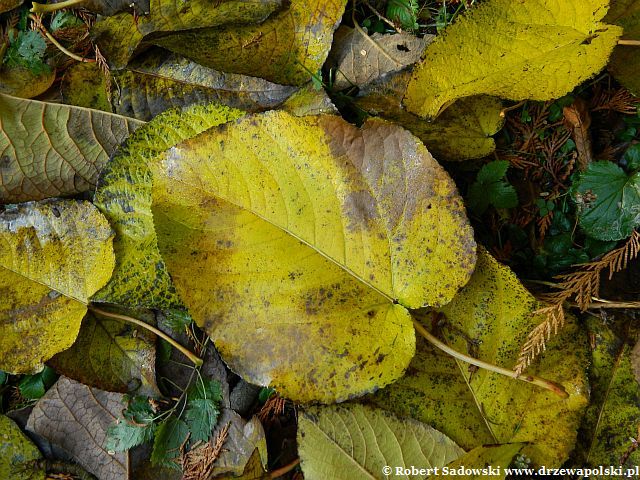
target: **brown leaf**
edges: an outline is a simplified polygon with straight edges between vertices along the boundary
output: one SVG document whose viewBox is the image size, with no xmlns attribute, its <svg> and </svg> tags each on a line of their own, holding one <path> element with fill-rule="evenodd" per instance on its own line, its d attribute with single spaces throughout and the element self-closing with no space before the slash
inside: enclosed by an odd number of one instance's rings
<svg viewBox="0 0 640 480">
<path fill-rule="evenodd" d="M 427 45 L 432 41 L 434 35 L 427 35 L 422 38 L 418 38 L 413 35 L 405 33 L 386 35 L 375 33 L 367 39 L 360 31 L 342 25 L 336 32 L 334 42 L 327 63 L 336 70 L 334 88 L 341 89 L 353 86 L 361 87 L 388 74 L 402 69 L 418 61 Z"/>
<path fill-rule="evenodd" d="M 563 108 L 564 122 L 566 127 L 572 134 L 578 154 L 578 168 L 582 171 L 586 170 L 587 166 L 593 159 L 591 140 L 589 129 L 591 122 L 591 118 L 585 101 L 579 98 L 577 98 L 572 105 Z"/>
<path fill-rule="evenodd" d="M 103 446 L 105 442 L 107 428 L 118 418 L 123 407 L 121 394 L 108 392 L 88 387 L 65 377 L 61 377 L 54 386 L 38 401 L 29 418 L 27 428 L 67 451 L 78 463 L 101 480 L 123 480 L 128 478 L 129 465 L 127 453 L 109 454 Z"/>
</svg>

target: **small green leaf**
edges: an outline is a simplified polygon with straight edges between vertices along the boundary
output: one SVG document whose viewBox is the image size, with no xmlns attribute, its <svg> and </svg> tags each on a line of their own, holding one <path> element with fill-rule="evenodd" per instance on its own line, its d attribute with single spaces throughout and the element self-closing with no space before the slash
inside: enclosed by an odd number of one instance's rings
<svg viewBox="0 0 640 480">
<path fill-rule="evenodd" d="M 607 161 L 598 161 L 590 164 L 574 185 L 573 194 L 578 207 L 579 223 L 587 235 L 600 240 L 620 240 L 628 237 L 636 227 L 640 226 L 640 172 L 629 175 L 614 163 Z"/>
<path fill-rule="evenodd" d="M 153 423 L 156 416 L 156 414 L 149 401 L 149 397 L 140 396 L 136 396 L 130 399 L 128 407 L 124 412 L 124 417 L 129 420 L 137 424 L 143 424 L 147 425 Z"/>
<path fill-rule="evenodd" d="M 494 161 L 484 165 L 478 173 L 476 182 L 473 183 L 469 189 L 468 196 L 469 208 L 478 214 L 482 214 L 491 205 L 497 208 L 512 208 L 518 205 L 518 199 L 516 189 L 504 179 L 509 165 L 508 161 Z"/>
<path fill-rule="evenodd" d="M 199 399 L 210 399 L 216 402 L 220 402 L 222 398 L 221 384 L 216 380 L 201 377 L 200 376 L 195 383 L 191 385 L 187 394 L 187 398 L 189 402 Z"/>
<path fill-rule="evenodd" d="M 623 156 L 623 159 L 626 163 L 628 171 L 633 171 L 640 170 L 640 144 L 635 144 L 628 148 Z"/>
<path fill-rule="evenodd" d="M 105 448 L 109 451 L 120 452 L 125 451 L 152 440 L 154 436 L 154 429 L 153 425 L 141 426 L 134 425 L 124 421 L 111 425 L 107 430 L 107 435 L 105 444 Z"/>
<path fill-rule="evenodd" d="M 195 442 L 198 441 L 206 442 L 209 438 L 217 421 L 219 414 L 219 409 L 216 401 L 209 399 L 196 399 L 189 402 L 184 417 L 185 421 L 188 426 L 191 433 L 191 440 Z"/>
<path fill-rule="evenodd" d="M 189 428 L 185 422 L 173 416 L 172 416 L 157 428 L 151 457 L 151 463 L 155 466 L 164 466 L 178 469 L 180 467 L 176 461 L 180 454 L 180 448 L 186 439 L 189 432 Z"/>
<path fill-rule="evenodd" d="M 505 176 L 509 165 L 509 162 L 505 160 L 500 160 L 491 162 L 483 166 L 478 173 L 477 177 L 477 181 L 486 183 L 499 181 Z"/>
<path fill-rule="evenodd" d="M 45 368 L 39 373 L 32 375 L 27 375 L 21 379 L 18 385 L 21 395 L 28 399 L 39 399 L 45 394 L 46 390 L 54 384 L 58 377 L 54 370 L 52 368 L 45 366 Z"/>
<path fill-rule="evenodd" d="M 67 11 L 62 11 L 56 13 L 52 18 L 50 24 L 50 30 L 55 32 L 55 31 L 60 29 L 79 26 L 83 25 L 82 21 L 72 13 Z"/>
<path fill-rule="evenodd" d="M 29 31 L 19 31 L 15 36 L 10 34 L 10 44 L 5 55 L 3 62 L 11 67 L 22 66 L 28 68 L 32 73 L 37 74 L 51 71 L 50 67 L 43 61 L 46 48 L 46 43 L 43 37 L 36 31 L 31 30 Z"/>
<path fill-rule="evenodd" d="M 0 385 L 1 385 L 5 384 L 8 379 L 8 375 L 6 372 L 2 371 L 0 371 Z"/>
<path fill-rule="evenodd" d="M 417 16 L 419 9 L 418 4 L 416 0 L 389 0 L 387 4 L 386 15 L 389 19 L 398 24 L 404 29 L 409 30 L 418 30 Z"/>
</svg>

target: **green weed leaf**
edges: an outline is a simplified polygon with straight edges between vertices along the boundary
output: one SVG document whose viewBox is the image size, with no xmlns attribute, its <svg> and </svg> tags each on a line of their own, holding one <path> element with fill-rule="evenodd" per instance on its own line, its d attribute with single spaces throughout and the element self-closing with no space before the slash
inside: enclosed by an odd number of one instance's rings
<svg viewBox="0 0 640 480">
<path fill-rule="evenodd" d="M 500 160 L 489 163 L 482 167 L 478 173 L 476 181 L 471 186 L 467 197 L 469 202 L 469 207 L 478 214 L 482 214 L 491 205 L 497 208 L 512 208 L 518 205 L 518 201 L 517 192 L 513 186 L 504 178 L 509 165 L 509 161 Z"/>
<path fill-rule="evenodd" d="M 122 452 L 152 440 L 154 436 L 154 427 L 150 425 L 146 426 L 139 426 L 131 424 L 127 422 L 122 421 L 110 426 L 107 430 L 107 437 L 105 447 L 108 451 Z"/>
<path fill-rule="evenodd" d="M 191 440 L 195 442 L 198 441 L 206 442 L 209 438 L 217 421 L 219 414 L 219 408 L 217 402 L 211 399 L 196 399 L 189 402 L 184 417 L 186 423 L 191 433 Z"/>
<path fill-rule="evenodd" d="M 176 461 L 180 454 L 180 447 L 185 440 L 189 432 L 189 428 L 184 421 L 172 416 L 157 428 L 151 458 L 151 463 L 155 466 L 164 466 L 176 469 L 180 467 Z"/>
</svg>

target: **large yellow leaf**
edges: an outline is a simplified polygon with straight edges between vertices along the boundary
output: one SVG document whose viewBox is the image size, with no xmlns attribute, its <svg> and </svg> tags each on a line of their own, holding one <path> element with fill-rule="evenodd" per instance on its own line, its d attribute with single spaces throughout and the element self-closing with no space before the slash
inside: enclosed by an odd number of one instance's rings
<svg viewBox="0 0 640 480">
<path fill-rule="evenodd" d="M 399 377 L 414 353 L 414 334 L 407 308 L 446 304 L 468 279 L 475 263 L 475 246 L 461 200 L 451 179 L 416 138 L 400 127 L 378 120 L 368 121 L 361 130 L 334 116 L 294 117 L 281 111 L 250 116 L 208 131 L 167 151 L 154 166 L 153 211 L 160 249 L 178 291 L 196 321 L 210 334 L 229 366 L 252 383 L 277 386 L 284 395 L 299 401 L 335 401 L 376 389 Z"/>
<path fill-rule="evenodd" d="M 327 58 L 332 42 L 333 34 L 344 12 L 346 0 L 292 0 L 288 7 L 261 24 L 244 26 L 228 25 L 218 28 L 209 28 L 179 33 L 152 40 L 155 44 L 185 56 L 200 64 L 223 71 L 259 77 L 281 84 L 300 85 L 308 82 L 313 74 L 317 73 Z"/>
<path fill-rule="evenodd" d="M 99 111 L 59 104 L 20 99 L 0 94 L 0 203 L 13 203 L 86 192 L 95 186 L 99 172 L 114 151 L 142 122 L 132 119 Z"/>
<path fill-rule="evenodd" d="M 489 0 L 468 11 L 427 47 L 422 63 L 416 67 L 405 98 L 405 104 L 410 111 L 424 117 L 434 117 L 456 99 L 477 94 L 486 94 L 516 100 L 526 99 L 547 100 L 562 96 L 579 84 L 594 75 L 604 67 L 622 31 L 620 27 L 600 22 L 607 12 L 609 0 Z"/>
<path fill-rule="evenodd" d="M 0 369 L 12 373 L 30 373 L 42 367 L 42 363 L 55 354 L 71 346 L 76 338 L 91 295 L 107 282 L 113 269 L 112 231 L 104 217 L 89 202 L 67 201 L 29 203 L 10 208 L 0 215 L 0 330 Z"/>
<path fill-rule="evenodd" d="M 586 338 L 572 321 L 548 346 L 538 363 L 530 368 L 531 373 L 562 383 L 570 395 L 566 400 L 549 391 L 484 370 L 475 371 L 466 364 L 440 352 L 424 341 L 418 342 L 417 353 L 405 377 L 374 396 L 375 403 L 402 415 L 409 415 L 433 426 L 467 449 L 483 445 L 522 442 L 531 443 L 522 450 L 539 465 L 558 466 L 565 461 L 575 442 L 577 429 L 588 398 L 588 386 L 586 380 Z M 445 340 L 454 348 L 491 363 L 510 368 L 517 362 L 520 348 L 529 333 L 542 319 L 531 316 L 537 305 L 534 298 L 507 267 L 501 265 L 481 249 L 474 275 L 453 301 L 441 309 L 447 319 L 442 328 Z"/>
</svg>

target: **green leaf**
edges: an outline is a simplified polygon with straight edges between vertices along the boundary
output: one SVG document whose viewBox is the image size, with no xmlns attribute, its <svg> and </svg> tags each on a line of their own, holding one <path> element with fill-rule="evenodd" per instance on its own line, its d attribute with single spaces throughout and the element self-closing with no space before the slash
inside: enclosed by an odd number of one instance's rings
<svg viewBox="0 0 640 480">
<path fill-rule="evenodd" d="M 112 68 L 121 69 L 125 67 L 136 51 L 149 35 L 158 35 L 169 32 L 212 27 L 220 30 L 225 24 L 236 25 L 259 23 L 281 6 L 281 0 L 231 0 L 213 3 L 208 0 L 192 0 L 185 4 L 171 0 L 150 1 L 150 8 L 146 15 L 135 17 L 128 12 L 101 19 L 92 27 L 91 34 Z"/>
<path fill-rule="evenodd" d="M 464 451 L 445 435 L 426 425 L 414 420 L 402 420 L 386 411 L 358 405 L 311 407 L 303 410 L 299 416 L 298 435 L 298 448 L 303 472 L 306 480 L 326 480 L 378 479 L 383 480 L 397 476 L 407 478 L 404 473 L 398 474 L 396 470 L 414 467 L 425 468 L 442 467 L 463 455 Z M 425 478 L 425 474 L 416 474 L 410 478 Z M 386 472 L 383 467 L 391 467 L 392 471 Z"/>
<path fill-rule="evenodd" d="M 180 447 L 185 441 L 189 432 L 189 428 L 185 422 L 173 416 L 171 416 L 156 428 L 155 436 L 151 458 L 152 465 L 157 466 L 164 466 L 178 469 L 179 467 L 177 460 L 180 455 Z"/>
<path fill-rule="evenodd" d="M 149 397 L 138 395 L 128 399 L 128 405 L 124 412 L 124 418 L 134 423 L 147 425 L 153 423 L 156 417 L 156 413 L 151 405 Z"/>
<path fill-rule="evenodd" d="M 586 466 L 609 465 L 619 465 L 623 457 L 631 445 L 630 439 L 638 437 L 638 418 L 640 418 L 640 406 L 637 400 L 640 396 L 640 386 L 634 373 L 638 364 L 637 355 L 638 347 L 634 348 L 640 338 L 640 332 L 633 318 L 626 315 L 617 315 L 610 325 L 603 324 L 600 318 L 587 318 L 587 327 L 591 337 L 591 365 L 590 370 L 591 400 L 584 417 L 580 432 L 580 441 L 576 454 L 576 462 Z M 640 450 L 630 450 L 630 455 L 625 465 L 631 466 L 640 464 Z"/>
<path fill-rule="evenodd" d="M 518 206 L 518 197 L 515 188 L 504 179 L 510 162 L 502 160 L 496 160 L 484 165 L 478 173 L 476 181 L 470 186 L 468 194 L 469 208 L 479 214 L 482 214 L 491 205 L 497 208 L 512 208 Z"/>
<path fill-rule="evenodd" d="M 27 375 L 21 379 L 18 385 L 21 395 L 28 399 L 39 399 L 45 394 L 46 390 L 54 384 L 58 377 L 57 373 L 51 368 L 47 366 L 40 372 L 33 375 Z"/>
<path fill-rule="evenodd" d="M 287 85 L 302 85 L 308 82 L 312 74 L 320 69 L 328 56 L 334 32 L 343 14 L 347 0 L 291 0 L 288 6 L 259 25 L 238 26 L 234 25 L 202 29 L 165 36 L 152 40 L 157 45 L 182 55 L 202 65 L 222 71 L 248 75 Z"/>
<path fill-rule="evenodd" d="M 194 106 L 182 111 L 172 110 L 165 112 L 130 136 L 102 171 L 93 202 L 109 221 L 116 233 L 114 245 L 117 261 L 113 276 L 107 285 L 95 295 L 95 300 L 112 303 L 134 308 L 171 308 L 181 305 L 158 250 L 151 210 L 151 173 L 148 165 L 158 154 L 185 139 L 196 135 L 209 128 L 241 117 L 244 112 L 214 104 L 206 106 Z"/>
<path fill-rule="evenodd" d="M 211 435 L 216 424 L 219 414 L 219 410 L 217 402 L 211 399 L 195 399 L 189 401 L 184 415 L 184 419 L 189 428 L 191 435 L 190 439 L 194 442 L 201 441 L 206 443 Z"/>
<path fill-rule="evenodd" d="M 172 107 L 182 108 L 190 105 L 216 103 L 249 112 L 257 112 L 275 108 L 296 91 L 295 87 L 278 85 L 262 79 L 237 74 L 218 72 L 173 54 L 167 55 L 161 48 L 146 52 L 144 58 L 131 64 L 128 70 L 114 73 L 114 79 L 119 88 L 113 94 L 112 100 L 116 113 L 144 120 L 149 120 L 158 114 Z"/>
<path fill-rule="evenodd" d="M 600 71 L 605 65 L 622 31 L 620 27 L 609 25 L 600 21 L 607 12 L 608 0 L 528 0 L 515 3 L 511 0 L 487 0 L 464 13 L 428 46 L 422 61 L 415 69 L 404 100 L 408 110 L 420 116 L 434 118 L 456 99 L 472 95 L 485 94 L 516 100 L 548 100 L 560 97 Z"/>
<path fill-rule="evenodd" d="M 334 401 L 369 392 L 399 377 L 413 355 L 414 333 L 407 308 L 445 304 L 468 279 L 474 263 L 474 240 L 452 180 L 430 155 L 420 141 L 398 126 L 374 119 L 358 129 L 338 117 L 325 115 L 296 118 L 282 111 L 247 116 L 234 123 L 212 129 L 168 150 L 154 166 L 153 215 L 159 246 L 178 291 L 196 322 L 207 331 L 230 368 L 253 384 L 273 386 L 285 396 L 298 401 Z M 295 338 L 295 342 L 283 342 L 281 338 Z"/>
<path fill-rule="evenodd" d="M 566 460 L 576 440 L 576 432 L 588 399 L 586 380 L 586 338 L 571 319 L 562 331 L 548 342 L 546 352 L 529 369 L 530 373 L 561 383 L 570 395 L 565 400 L 551 392 L 483 369 L 470 369 L 468 365 L 437 350 L 424 340 L 418 340 L 417 351 L 406 376 L 377 393 L 373 398 L 375 404 L 402 416 L 409 416 L 435 427 L 467 450 L 488 444 L 527 443 L 522 451 L 539 465 L 558 466 Z M 441 327 L 444 340 L 455 349 L 496 365 L 511 369 L 518 359 L 520 349 L 530 331 L 542 321 L 541 317 L 531 315 L 538 305 L 534 298 L 507 267 L 501 265 L 484 250 L 480 250 L 473 278 L 446 307 L 439 309 L 446 317 Z"/>
<path fill-rule="evenodd" d="M 479 471 L 486 470 L 487 474 L 479 473 L 465 474 L 465 480 L 492 480 L 504 480 L 507 474 L 505 469 L 510 465 L 513 459 L 523 448 L 524 444 L 520 443 L 513 443 L 511 444 L 484 446 L 477 447 L 447 465 L 447 468 L 455 471 L 461 467 L 466 471 L 466 469 L 475 469 Z"/>
<path fill-rule="evenodd" d="M 610 71 L 616 79 L 626 87 L 635 95 L 640 95 L 640 79 L 637 72 L 640 71 L 640 59 L 638 55 L 638 47 L 633 45 L 618 45 L 614 50 L 608 65 Z M 618 25 L 624 28 L 622 38 L 626 40 L 640 40 L 640 0 L 611 0 L 611 7 L 604 21 Z"/>
<path fill-rule="evenodd" d="M 45 468 L 38 463 L 42 458 L 42 456 L 37 448 L 11 419 L 3 415 L 0 415 L 0 478 L 9 480 L 44 480 L 46 476 Z"/>
<path fill-rule="evenodd" d="M 60 89 L 63 100 L 65 104 L 92 109 L 100 110 L 111 113 L 112 109 L 107 90 L 107 85 L 105 75 L 100 66 L 96 63 L 77 63 L 66 68 L 62 80 Z"/>
<path fill-rule="evenodd" d="M 66 105 L 19 99 L 0 94 L 0 119 L 2 126 L 0 133 L 0 203 L 14 203 L 86 192 L 94 187 L 101 169 L 118 146 L 142 122 L 115 115 Z"/>
<path fill-rule="evenodd" d="M 125 421 L 121 421 L 107 428 L 107 436 L 105 444 L 105 448 L 109 451 L 120 452 L 126 451 L 134 447 L 153 440 L 155 431 L 154 426 L 150 425 L 145 426 L 141 426 L 130 424 Z"/>
<path fill-rule="evenodd" d="M 222 392 L 220 382 L 216 380 L 199 376 L 197 380 L 192 384 L 187 392 L 187 399 L 190 401 L 200 399 L 209 399 L 215 402 L 222 402 Z"/>
<path fill-rule="evenodd" d="M 450 161 L 458 161 L 485 157 L 494 152 L 496 147 L 494 139 L 490 136 L 501 130 L 505 118 L 501 116 L 502 104 L 500 100 L 494 97 L 478 96 L 460 99 L 433 121 L 429 122 L 405 110 L 402 101 L 410 76 L 410 72 L 400 72 L 370 86 L 361 91 L 355 102 L 358 107 L 374 115 L 393 121 L 407 129 L 422 140 L 432 154 L 438 159 Z"/>
<path fill-rule="evenodd" d="M 628 176 L 618 165 L 608 161 L 598 161 L 589 164 L 586 171 L 582 173 L 573 186 L 573 195 L 577 205 L 579 224 L 588 236 L 601 240 L 620 240 L 628 237 L 636 227 L 640 226 L 640 171 Z"/>
<path fill-rule="evenodd" d="M 386 15 L 390 20 L 399 24 L 402 29 L 411 30 L 417 30 L 418 28 L 417 18 L 419 7 L 416 0 L 390 0 L 387 2 Z"/>
<path fill-rule="evenodd" d="M 9 375 L 5 372 L 0 370 L 0 386 L 6 383 L 9 377 Z"/>
<path fill-rule="evenodd" d="M 627 169 L 630 171 L 635 171 L 640 170 L 640 143 L 638 143 L 629 147 L 625 152 L 622 159 L 626 162 Z"/>
<path fill-rule="evenodd" d="M 13 373 L 30 373 L 42 369 L 42 363 L 57 353 L 70 347 L 76 339 L 91 296 L 107 282 L 113 270 L 114 260 L 111 229 L 106 220 L 89 202 L 66 200 L 22 204 L 6 208 L 0 215 L 0 239 L 4 247 L 0 250 L 0 350 L 0 369 Z"/>
<path fill-rule="evenodd" d="M 75 27 L 84 25 L 81 19 L 75 16 L 72 12 L 66 11 L 62 11 L 54 14 L 51 19 L 49 27 L 52 32 L 62 29 L 71 27 Z"/>
<path fill-rule="evenodd" d="M 108 391 L 123 392 L 133 392 L 150 395 L 159 394 L 156 384 L 155 373 L 156 354 L 155 349 L 155 337 L 142 329 L 137 329 L 124 322 L 113 319 L 98 317 L 90 313 L 83 320 L 78 337 L 73 346 L 53 357 L 49 363 L 61 373 L 82 383 Z M 153 314 L 143 315 L 138 313 L 137 317 L 144 320 Z"/>
<path fill-rule="evenodd" d="M 14 36 L 10 34 L 10 44 L 7 50 L 3 61 L 7 66 L 12 67 L 20 66 L 28 68 L 33 74 L 40 74 L 44 72 L 50 72 L 51 68 L 43 61 L 46 48 L 46 43 L 42 35 L 38 31 L 32 30 L 27 31 L 20 31 Z"/>
</svg>

